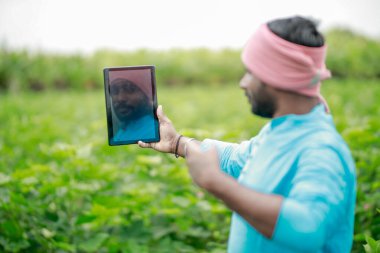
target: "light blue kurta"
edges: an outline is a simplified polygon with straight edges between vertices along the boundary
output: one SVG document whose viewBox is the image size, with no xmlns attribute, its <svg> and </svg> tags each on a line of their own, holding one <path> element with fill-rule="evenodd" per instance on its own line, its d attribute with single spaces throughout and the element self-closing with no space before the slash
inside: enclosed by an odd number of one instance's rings
<svg viewBox="0 0 380 253">
<path fill-rule="evenodd" d="M 259 253 L 322 252 L 343 253 L 350 252 L 353 236 L 354 212 L 356 193 L 356 185 L 355 166 L 348 147 L 336 130 L 331 115 L 326 113 L 322 104 L 318 104 L 308 114 L 298 115 L 291 114 L 276 118 L 266 124 L 257 136 L 248 141 L 236 144 L 207 139 L 202 142 L 202 148 L 212 145 L 217 145 L 221 169 L 226 173 L 237 179 L 239 183 L 259 192 L 282 195 L 284 199 L 276 225 L 273 237 L 269 239 L 263 236 L 241 217 L 237 213 L 233 213 L 228 245 L 228 253 Z"/>
<path fill-rule="evenodd" d="M 123 126 L 120 127 L 115 135 L 112 140 L 114 142 L 119 142 L 137 140 L 143 140 L 156 138 L 156 129 L 155 127 L 156 125 L 154 116 L 153 115 L 147 115 L 138 119 L 138 120 L 133 121 L 129 122 L 129 124 L 123 127 Z"/>
</svg>

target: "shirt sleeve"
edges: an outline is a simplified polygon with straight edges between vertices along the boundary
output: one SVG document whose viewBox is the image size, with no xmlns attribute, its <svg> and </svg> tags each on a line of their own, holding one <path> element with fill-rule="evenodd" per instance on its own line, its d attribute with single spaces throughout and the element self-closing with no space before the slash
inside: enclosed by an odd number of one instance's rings
<svg viewBox="0 0 380 253">
<path fill-rule="evenodd" d="M 326 240 L 331 234 L 345 215 L 345 211 L 347 199 L 345 189 L 353 186 L 347 185 L 347 170 L 345 163 L 340 159 L 340 155 L 333 148 L 327 147 L 321 148 L 313 148 L 303 152 L 299 160 L 296 174 L 292 182 L 292 188 L 288 196 L 283 201 L 272 239 L 277 242 L 290 248 L 304 252 L 315 252 L 325 244 Z"/>
<path fill-rule="evenodd" d="M 205 139 L 201 144 L 201 149 L 206 149 L 211 146 L 215 146 L 217 148 L 221 170 L 227 174 L 237 179 L 239 176 L 242 169 L 243 168 L 250 153 L 252 145 L 255 141 L 257 137 L 255 137 L 250 140 L 241 142 L 240 144 L 224 142 L 210 139 Z"/>
</svg>

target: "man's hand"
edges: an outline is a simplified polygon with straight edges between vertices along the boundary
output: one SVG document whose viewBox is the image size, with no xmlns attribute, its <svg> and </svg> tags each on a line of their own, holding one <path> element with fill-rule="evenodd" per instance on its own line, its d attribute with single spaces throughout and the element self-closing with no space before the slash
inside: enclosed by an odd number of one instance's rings
<svg viewBox="0 0 380 253">
<path fill-rule="evenodd" d="M 187 149 L 187 154 L 186 159 L 190 174 L 196 184 L 224 202 L 230 209 L 236 212 L 254 227 L 258 231 L 268 238 L 272 237 L 282 203 L 282 196 L 271 194 L 267 194 L 256 191 L 240 184 L 233 178 L 221 171 L 215 146 L 206 151 L 202 151 L 197 143 L 189 142 Z"/>
<path fill-rule="evenodd" d="M 200 187 L 209 190 L 214 186 L 214 183 L 218 183 L 220 177 L 224 176 L 219 166 L 219 160 L 216 148 L 212 147 L 206 151 L 202 151 L 200 147 L 197 143 L 190 142 L 187 146 L 187 153 L 186 160 L 189 170 L 189 172 L 194 182 Z"/>
<path fill-rule="evenodd" d="M 138 145 L 143 148 L 151 148 L 158 151 L 166 153 L 170 153 L 174 151 L 175 145 L 179 137 L 179 135 L 175 129 L 171 121 L 164 113 L 161 104 L 157 109 L 157 114 L 160 125 L 160 140 L 159 142 L 151 143 L 145 143 L 141 141 L 138 142 Z"/>
</svg>

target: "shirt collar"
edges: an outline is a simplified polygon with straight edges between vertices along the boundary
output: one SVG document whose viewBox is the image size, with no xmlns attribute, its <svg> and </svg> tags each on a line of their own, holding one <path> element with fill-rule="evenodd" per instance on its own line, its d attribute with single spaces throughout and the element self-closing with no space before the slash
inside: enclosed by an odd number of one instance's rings
<svg viewBox="0 0 380 253">
<path fill-rule="evenodd" d="M 282 124 L 285 122 L 290 122 L 299 123 L 316 119 L 321 119 L 327 116 L 327 117 L 331 117 L 330 115 L 325 112 L 325 108 L 323 104 L 319 103 L 311 109 L 311 111 L 305 114 L 300 114 L 302 115 L 296 114 L 289 114 L 285 115 L 272 119 L 269 123 L 271 129 L 273 129 Z"/>
</svg>

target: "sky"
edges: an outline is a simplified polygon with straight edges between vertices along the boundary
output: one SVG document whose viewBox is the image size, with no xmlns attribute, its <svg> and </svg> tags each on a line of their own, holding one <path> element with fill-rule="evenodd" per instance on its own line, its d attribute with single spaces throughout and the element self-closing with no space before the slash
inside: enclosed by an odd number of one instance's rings
<svg viewBox="0 0 380 253">
<path fill-rule="evenodd" d="M 380 0 L 316 0 L 312 1 L 300 0 L 269 0 L 261 1 L 235 0 L 231 1 L 219 0 L 193 0 L 189 1 L 169 0 L 109 0 L 105 1 L 89 0 L 0 0 L 0 44 L 5 45 L 9 48 L 22 48 L 58 52 L 81 52 L 90 53 L 101 48 L 120 50 L 131 50 L 143 48 L 155 49 L 188 48 L 204 47 L 213 49 L 228 48 L 241 48 L 259 25 L 269 20 L 296 15 L 311 17 L 320 21 L 320 29 L 324 31 L 335 26 L 347 27 L 365 35 L 380 39 Z"/>
</svg>

